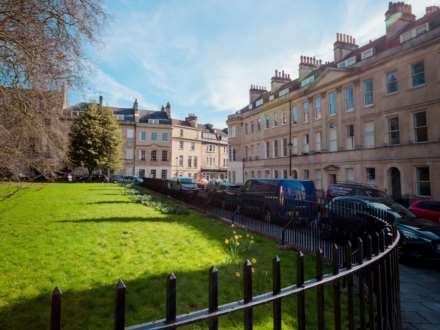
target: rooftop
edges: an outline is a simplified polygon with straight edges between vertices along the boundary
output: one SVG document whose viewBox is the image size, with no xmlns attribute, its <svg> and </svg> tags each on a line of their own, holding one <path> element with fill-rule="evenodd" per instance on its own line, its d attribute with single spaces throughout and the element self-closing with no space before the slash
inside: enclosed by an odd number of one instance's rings
<svg viewBox="0 0 440 330">
<path fill-rule="evenodd" d="M 259 93 L 258 97 L 251 97 L 249 104 L 228 117 L 228 121 L 238 118 L 242 114 L 255 110 L 263 105 L 301 89 L 305 89 L 315 82 L 322 73 L 331 68 L 348 71 L 370 64 L 372 60 L 376 59 L 381 55 L 385 55 L 386 51 L 403 48 L 407 42 L 417 37 L 440 27 L 440 8 L 435 6 L 430 6 L 426 8 L 426 14 L 422 17 L 416 20 L 408 21 L 394 33 L 390 33 L 388 30 L 391 23 L 387 23 L 387 33 L 379 38 L 375 39 L 360 47 L 355 44 L 355 39 L 350 36 L 338 33 L 334 48 L 340 47 L 345 50 L 340 58 L 336 58 L 336 49 L 334 61 L 323 63 L 322 61 L 307 57 L 301 55 L 300 72 L 301 77 L 301 71 L 304 66 L 312 69 L 308 71 L 300 78 L 295 79 L 279 85 L 267 92 L 264 88 L 258 89 Z M 405 4 L 400 2 L 395 3 L 389 2 L 389 11 L 403 10 L 407 14 L 411 10 L 411 6 Z M 251 85 L 250 93 L 257 92 Z"/>
</svg>

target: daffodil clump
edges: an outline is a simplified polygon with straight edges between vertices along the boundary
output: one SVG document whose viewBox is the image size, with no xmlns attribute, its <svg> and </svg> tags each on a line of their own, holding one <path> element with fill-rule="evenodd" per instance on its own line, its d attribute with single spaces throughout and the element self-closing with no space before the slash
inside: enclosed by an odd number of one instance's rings
<svg viewBox="0 0 440 330">
<path fill-rule="evenodd" d="M 144 204 L 142 205 L 148 206 L 154 208 L 163 214 L 168 214 L 185 215 L 189 213 L 188 210 L 178 205 L 169 202 L 165 200 L 155 196 L 148 194 L 141 194 L 138 190 L 130 188 L 125 187 L 124 194 L 128 195 L 130 200 L 134 202 Z"/>
<path fill-rule="evenodd" d="M 237 230 L 236 226 L 233 223 L 231 226 L 232 232 L 230 236 L 224 239 L 224 243 L 225 249 L 232 262 L 242 261 L 243 256 L 245 256 L 251 249 L 255 242 L 254 240 L 254 236 L 245 230 Z M 255 258 L 251 259 L 256 262 Z"/>
</svg>

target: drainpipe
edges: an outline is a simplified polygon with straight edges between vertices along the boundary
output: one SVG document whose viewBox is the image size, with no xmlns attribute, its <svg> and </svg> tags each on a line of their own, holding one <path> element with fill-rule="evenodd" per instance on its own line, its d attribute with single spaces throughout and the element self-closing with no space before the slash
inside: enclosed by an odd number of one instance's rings
<svg viewBox="0 0 440 330">
<path fill-rule="evenodd" d="M 289 176 L 292 177 L 292 142 L 291 138 L 292 126 L 292 114 L 291 105 L 291 101 L 289 101 L 289 144 L 288 142 L 289 150 Z"/>
<path fill-rule="evenodd" d="M 133 176 L 136 176 L 135 167 L 136 163 L 137 149 L 136 151 L 137 141 L 136 143 L 137 135 L 137 129 L 136 118 L 134 118 L 134 147 L 133 164 Z"/>
</svg>

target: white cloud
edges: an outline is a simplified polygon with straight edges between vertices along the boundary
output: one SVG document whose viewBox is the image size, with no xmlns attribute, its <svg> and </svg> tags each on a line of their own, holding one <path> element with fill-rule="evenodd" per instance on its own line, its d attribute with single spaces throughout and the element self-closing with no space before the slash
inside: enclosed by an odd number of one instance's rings
<svg viewBox="0 0 440 330">
<path fill-rule="evenodd" d="M 237 110 L 247 104 L 249 84 L 263 85 L 270 89 L 270 78 L 274 69 L 283 69 L 295 78 L 300 55 L 315 56 L 324 60 L 333 60 L 333 44 L 336 32 L 347 33 L 356 38 L 361 45 L 385 33 L 384 14 L 387 8 L 387 2 L 364 0 L 343 0 L 336 4 L 338 11 L 326 14 L 316 10 L 322 5 L 304 1 L 300 2 L 280 1 L 275 9 L 272 3 L 251 1 L 235 3 L 229 6 L 217 1 L 195 2 L 188 1 L 182 6 L 177 1 L 157 2 L 146 10 L 143 2 L 125 1 L 123 14 L 116 16 L 104 39 L 105 46 L 97 54 L 97 59 L 101 64 L 93 78 L 93 89 L 87 92 L 95 98 L 100 90 L 108 104 L 130 106 L 136 97 L 147 108 L 152 100 L 159 104 L 168 100 L 173 104 L 173 112 L 182 118 L 182 109 L 197 113 L 202 117 L 214 122 L 221 122 L 220 117 Z M 414 12 L 419 16 L 423 15 L 425 6 L 431 4 L 431 0 L 412 0 Z M 276 17 L 282 12 L 284 7 L 286 17 Z M 264 23 L 258 23 L 264 17 Z"/>
<path fill-rule="evenodd" d="M 157 108 L 156 106 L 152 105 L 146 101 L 141 93 L 135 90 L 129 88 L 116 80 L 104 72 L 97 66 L 91 63 L 89 65 L 89 81 L 88 86 L 90 86 L 81 93 L 85 100 L 96 100 L 100 94 L 102 95 L 104 104 L 108 105 L 124 107 L 130 107 L 136 98 L 141 108 Z"/>
</svg>

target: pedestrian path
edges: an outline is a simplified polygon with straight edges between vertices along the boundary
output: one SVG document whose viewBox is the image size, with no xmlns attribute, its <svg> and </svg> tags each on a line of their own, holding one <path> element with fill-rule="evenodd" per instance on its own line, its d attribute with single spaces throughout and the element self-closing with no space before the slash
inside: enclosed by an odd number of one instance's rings
<svg viewBox="0 0 440 330">
<path fill-rule="evenodd" d="M 401 302 L 402 324 L 402 329 L 407 330 L 419 329 L 420 330 L 440 330 L 440 267 L 433 267 L 429 265 L 401 265 L 400 266 L 401 292 Z"/>
</svg>

